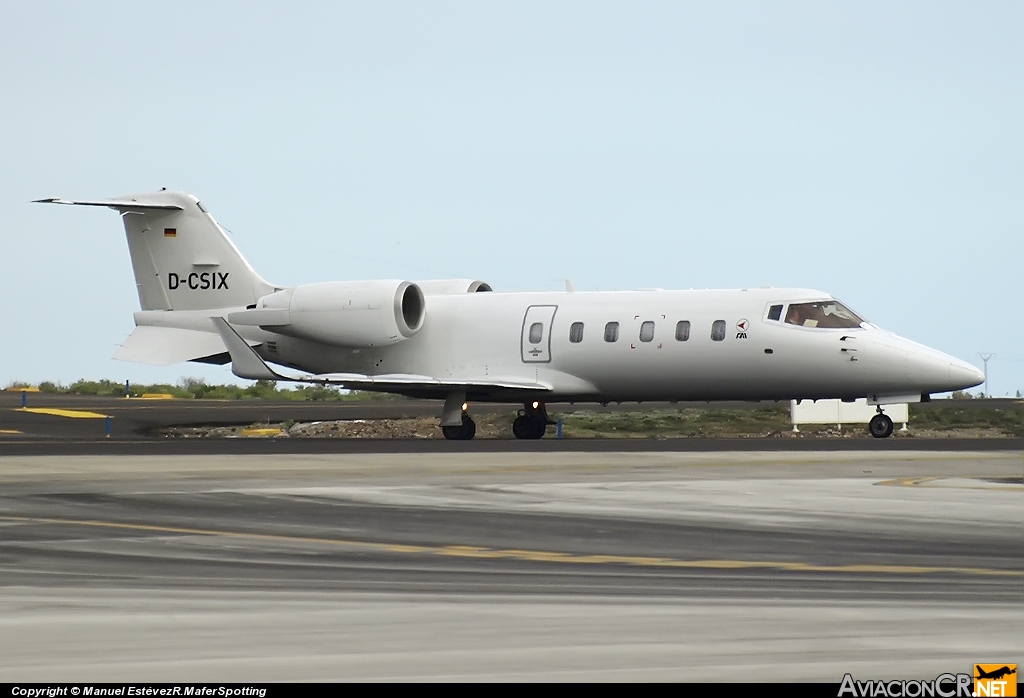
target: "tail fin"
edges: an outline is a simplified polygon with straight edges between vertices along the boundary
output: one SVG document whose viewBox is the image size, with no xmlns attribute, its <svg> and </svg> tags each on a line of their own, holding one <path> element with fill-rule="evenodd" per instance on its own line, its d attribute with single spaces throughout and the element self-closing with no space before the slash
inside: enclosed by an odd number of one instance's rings
<svg viewBox="0 0 1024 698">
<path fill-rule="evenodd" d="M 104 201 L 71 201 L 59 199 L 44 199 L 39 202 L 110 207 L 119 211 L 122 215 L 142 310 L 197 310 L 248 306 L 276 289 L 255 272 L 213 218 L 195 197 L 183 192 L 161 190 L 154 193 L 126 196 Z"/>
</svg>

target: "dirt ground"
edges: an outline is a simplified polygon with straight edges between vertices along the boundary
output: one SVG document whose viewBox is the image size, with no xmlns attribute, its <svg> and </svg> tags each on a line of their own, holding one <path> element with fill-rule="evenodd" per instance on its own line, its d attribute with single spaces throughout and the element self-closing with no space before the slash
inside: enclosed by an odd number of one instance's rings
<svg viewBox="0 0 1024 698">
<path fill-rule="evenodd" d="M 443 439 L 438 418 L 412 418 L 408 419 L 352 420 L 305 423 L 256 424 L 245 426 L 193 427 L 176 427 L 163 429 L 159 433 L 170 438 L 325 438 L 368 439 Z M 799 433 L 789 430 L 777 430 L 765 432 L 745 432 L 741 430 L 718 434 L 710 433 L 698 435 L 703 438 L 870 438 L 865 426 L 851 425 L 846 428 L 804 426 Z M 915 429 L 911 426 L 905 431 L 898 429 L 893 434 L 894 438 L 1004 438 L 1005 434 L 996 429 L 984 428 L 938 430 Z M 611 433 L 598 433 L 588 430 L 578 430 L 567 424 L 563 430 L 564 438 L 693 438 L 693 434 L 667 433 L 656 434 L 622 431 Z M 498 415 L 477 419 L 476 438 L 491 439 L 511 439 L 511 416 Z M 556 429 L 552 425 L 545 438 L 556 438 Z"/>
</svg>

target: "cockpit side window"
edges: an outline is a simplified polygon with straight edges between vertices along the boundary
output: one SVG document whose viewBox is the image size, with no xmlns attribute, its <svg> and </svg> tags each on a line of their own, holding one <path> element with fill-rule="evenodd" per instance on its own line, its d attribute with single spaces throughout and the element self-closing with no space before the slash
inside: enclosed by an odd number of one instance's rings
<svg viewBox="0 0 1024 698">
<path fill-rule="evenodd" d="M 785 317 L 785 323 L 804 327 L 827 328 L 856 328 L 861 326 L 863 320 L 850 310 L 835 300 L 808 303 L 790 304 Z"/>
<path fill-rule="evenodd" d="M 769 310 L 767 318 L 768 320 L 777 321 L 781 320 L 781 316 L 783 305 L 779 304 L 780 305 L 772 305 Z"/>
</svg>

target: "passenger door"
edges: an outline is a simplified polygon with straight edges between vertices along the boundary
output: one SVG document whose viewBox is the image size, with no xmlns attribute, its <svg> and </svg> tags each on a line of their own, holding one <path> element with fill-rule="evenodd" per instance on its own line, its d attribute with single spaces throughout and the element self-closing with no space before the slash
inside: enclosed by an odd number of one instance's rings
<svg viewBox="0 0 1024 698">
<path fill-rule="evenodd" d="M 524 317 L 521 336 L 521 353 L 523 362 L 532 363 L 549 363 L 551 359 L 551 330 L 554 317 L 557 309 L 557 305 L 534 305 L 528 307 Z"/>
</svg>

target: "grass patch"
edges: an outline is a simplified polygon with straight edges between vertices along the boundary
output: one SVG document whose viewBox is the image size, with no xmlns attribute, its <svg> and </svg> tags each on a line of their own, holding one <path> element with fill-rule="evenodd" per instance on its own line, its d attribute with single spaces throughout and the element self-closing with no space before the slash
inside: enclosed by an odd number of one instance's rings
<svg viewBox="0 0 1024 698">
<path fill-rule="evenodd" d="M 635 438 L 738 437 L 766 436 L 791 429 L 788 406 L 742 410 L 724 410 L 692 408 L 684 408 L 673 410 L 655 410 L 648 412 L 595 412 L 583 410 L 570 414 L 552 416 L 563 420 L 563 434 L 565 438 L 613 438 L 631 437 Z"/>
<path fill-rule="evenodd" d="M 1007 436 L 1024 437 L 1024 410 L 1015 407 L 983 408 L 974 406 L 967 408 L 954 405 L 944 405 L 933 402 L 925 405 L 910 405 L 910 429 L 921 430 L 946 431 L 957 429 L 993 429 Z"/>
</svg>

